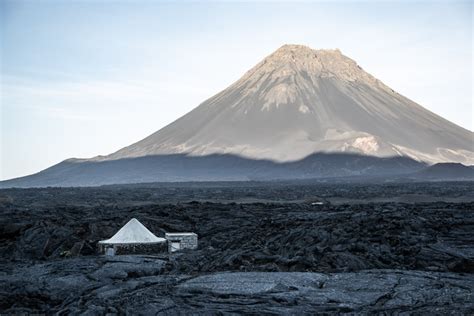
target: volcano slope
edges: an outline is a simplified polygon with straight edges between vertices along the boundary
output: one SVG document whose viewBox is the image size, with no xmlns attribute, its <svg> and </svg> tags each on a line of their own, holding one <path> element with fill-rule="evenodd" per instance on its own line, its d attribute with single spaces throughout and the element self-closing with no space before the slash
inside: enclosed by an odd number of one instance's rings
<svg viewBox="0 0 474 316">
<path fill-rule="evenodd" d="M 128 183 L 192 181 L 262 180 L 311 178 L 363 175 L 401 174 L 418 171 L 427 163 L 456 162 L 468 165 L 474 164 L 473 133 L 442 118 L 396 92 L 366 72 L 354 61 L 337 50 L 316 50 L 300 45 L 284 45 L 259 63 L 233 84 L 202 103 L 187 114 L 145 138 L 106 156 L 99 156 L 88 159 L 69 159 L 31 176 L 1 182 L 0 187 L 79 186 Z"/>
<path fill-rule="evenodd" d="M 262 313 L 266 314 L 369 313 L 473 314 L 474 310 L 472 295 L 474 288 L 474 199 L 471 182 L 427 183 L 342 183 L 284 182 L 270 183 L 210 183 L 150 184 L 93 188 L 1 189 L 0 258 L 1 270 L 0 311 L 7 314 L 30 313 L 76 313 L 183 314 Z M 96 254 L 96 242 L 111 236 L 133 216 L 159 237 L 166 232 L 193 231 L 199 235 L 199 249 L 174 254 L 105 257 Z"/>
<path fill-rule="evenodd" d="M 284 45 L 256 65 L 231 86 L 205 101 L 192 111 L 148 137 L 108 156 L 95 158 L 101 160 L 184 153 L 199 156 L 214 154 L 231 154 L 253 159 L 267 159 L 279 162 L 297 161 L 315 153 L 351 153 L 379 157 L 395 157 L 404 156 L 431 163 L 451 161 L 474 165 L 473 133 L 446 120 L 399 94 L 365 71 L 354 61 L 337 50 L 315 50 L 302 45 Z"/>
</svg>

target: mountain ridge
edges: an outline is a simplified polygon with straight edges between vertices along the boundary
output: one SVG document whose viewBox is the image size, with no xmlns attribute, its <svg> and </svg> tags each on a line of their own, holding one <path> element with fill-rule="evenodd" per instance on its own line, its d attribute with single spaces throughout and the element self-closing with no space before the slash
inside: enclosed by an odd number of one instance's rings
<svg viewBox="0 0 474 316">
<path fill-rule="evenodd" d="M 415 173 L 414 176 L 419 179 L 455 179 L 474 180 L 474 169 L 470 166 L 466 166 L 462 164 L 458 163 L 439 163 L 427 167 Z"/>
<path fill-rule="evenodd" d="M 19 187 L 38 187 L 57 186 L 62 187 L 85 186 L 95 186 L 115 184 L 158 182 L 243 181 L 262 181 L 364 176 L 368 177 L 379 176 L 390 176 L 407 175 L 423 169 L 426 165 L 405 157 L 380 158 L 349 154 L 319 154 L 311 155 L 302 160 L 291 162 L 276 162 L 268 160 L 257 160 L 226 154 L 216 154 L 204 156 L 191 156 L 183 154 L 162 155 L 99 161 L 85 160 L 73 160 L 69 159 L 35 174 L 29 176 L 4 181 L 0 181 L 0 188 Z"/>
</svg>

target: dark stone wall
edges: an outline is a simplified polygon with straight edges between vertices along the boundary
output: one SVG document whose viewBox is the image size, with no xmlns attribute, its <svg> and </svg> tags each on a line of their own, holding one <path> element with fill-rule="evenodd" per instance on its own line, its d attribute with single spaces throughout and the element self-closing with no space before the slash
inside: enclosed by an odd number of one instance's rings
<svg viewBox="0 0 474 316">
<path fill-rule="evenodd" d="M 114 245 L 115 253 L 116 255 L 139 254 L 148 254 L 167 253 L 167 245 L 166 241 L 161 243 L 154 244 L 122 245 Z M 99 253 L 105 254 L 105 249 L 112 246 L 109 245 L 99 245 Z"/>
</svg>

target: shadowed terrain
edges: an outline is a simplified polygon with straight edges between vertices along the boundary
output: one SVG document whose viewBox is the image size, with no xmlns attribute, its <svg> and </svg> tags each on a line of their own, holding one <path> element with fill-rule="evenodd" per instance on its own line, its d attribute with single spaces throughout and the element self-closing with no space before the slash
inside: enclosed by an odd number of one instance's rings
<svg viewBox="0 0 474 316">
<path fill-rule="evenodd" d="M 315 154 L 298 161 L 281 163 L 265 160 L 257 160 L 231 155 L 214 155 L 194 157 L 183 154 L 152 156 L 145 157 L 98 161 L 90 160 L 67 160 L 31 176 L 0 182 L 0 187 L 35 187 L 58 186 L 96 186 L 110 184 L 145 183 L 150 182 L 215 181 L 233 181 L 318 178 L 325 177 L 366 176 L 370 177 L 391 176 L 395 175 L 400 176 L 409 174 L 422 169 L 427 165 L 405 157 L 380 158 L 353 154 Z"/>
</svg>

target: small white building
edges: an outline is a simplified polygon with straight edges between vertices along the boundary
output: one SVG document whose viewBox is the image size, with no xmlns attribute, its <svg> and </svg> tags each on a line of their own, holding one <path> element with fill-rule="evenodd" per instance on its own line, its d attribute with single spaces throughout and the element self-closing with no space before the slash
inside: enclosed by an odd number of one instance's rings
<svg viewBox="0 0 474 316">
<path fill-rule="evenodd" d="M 165 233 L 165 237 L 168 241 L 168 252 L 172 253 L 178 251 L 185 249 L 198 249 L 198 237 L 196 233 L 184 232 L 180 232 L 178 233 Z"/>
<path fill-rule="evenodd" d="M 98 245 L 100 252 L 110 255 L 132 253 L 154 253 L 166 251 L 167 240 L 156 236 L 151 232 L 142 224 L 137 219 L 133 218 L 113 236 L 106 240 L 99 241 Z"/>
</svg>

